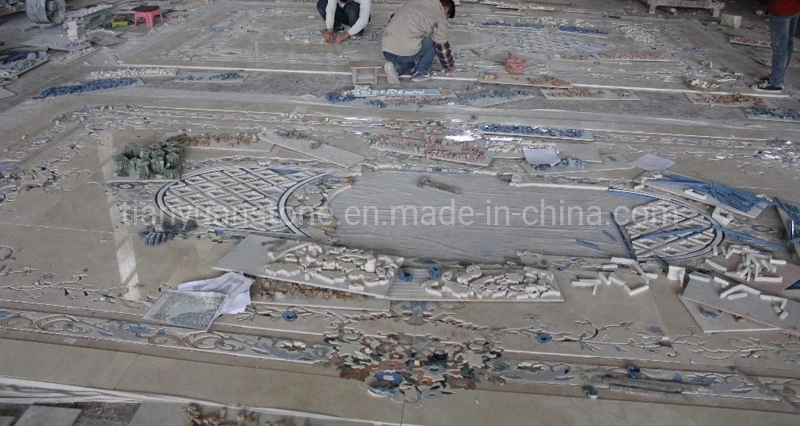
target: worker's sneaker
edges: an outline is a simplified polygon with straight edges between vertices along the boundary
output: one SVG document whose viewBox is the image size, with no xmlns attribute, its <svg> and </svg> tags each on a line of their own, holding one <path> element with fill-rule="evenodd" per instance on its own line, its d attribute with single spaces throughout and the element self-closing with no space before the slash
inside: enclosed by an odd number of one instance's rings
<svg viewBox="0 0 800 426">
<path fill-rule="evenodd" d="M 384 66 L 385 74 L 386 72 L 387 80 L 388 84 L 393 85 L 399 85 L 400 81 L 395 67 L 392 62 L 386 62 Z"/>
<path fill-rule="evenodd" d="M 771 85 L 769 81 L 767 80 L 756 85 L 752 86 L 752 89 L 759 92 L 767 92 L 778 93 L 783 90 L 783 86 L 775 86 Z"/>
<path fill-rule="evenodd" d="M 429 80 L 433 77 L 432 76 L 430 72 L 426 73 L 422 73 L 416 72 L 412 75 L 412 81 L 415 82 L 421 82 Z"/>
</svg>

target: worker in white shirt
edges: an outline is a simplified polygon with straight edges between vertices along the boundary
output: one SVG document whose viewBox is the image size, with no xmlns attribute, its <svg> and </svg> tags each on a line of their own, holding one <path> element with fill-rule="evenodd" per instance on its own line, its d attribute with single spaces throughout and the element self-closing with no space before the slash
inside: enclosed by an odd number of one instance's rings
<svg viewBox="0 0 800 426">
<path fill-rule="evenodd" d="M 324 33 L 324 39 L 326 43 L 340 43 L 354 35 L 358 36 L 363 34 L 363 29 L 370 20 L 371 8 L 371 0 L 317 0 L 317 7 L 320 14 L 326 22 L 326 29 Z M 334 38 L 334 33 L 343 30 L 346 25 L 350 29 Z"/>
</svg>

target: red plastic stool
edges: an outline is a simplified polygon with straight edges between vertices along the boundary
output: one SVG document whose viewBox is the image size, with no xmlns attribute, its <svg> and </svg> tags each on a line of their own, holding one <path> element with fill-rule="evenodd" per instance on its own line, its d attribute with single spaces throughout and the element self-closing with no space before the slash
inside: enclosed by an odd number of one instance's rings
<svg viewBox="0 0 800 426">
<path fill-rule="evenodd" d="M 133 9 L 135 13 L 134 18 L 134 26 L 136 26 L 138 21 L 140 18 L 144 19 L 146 24 L 148 28 L 152 28 L 154 25 L 154 17 L 159 16 L 163 24 L 163 16 L 158 6 L 141 6 Z"/>
</svg>

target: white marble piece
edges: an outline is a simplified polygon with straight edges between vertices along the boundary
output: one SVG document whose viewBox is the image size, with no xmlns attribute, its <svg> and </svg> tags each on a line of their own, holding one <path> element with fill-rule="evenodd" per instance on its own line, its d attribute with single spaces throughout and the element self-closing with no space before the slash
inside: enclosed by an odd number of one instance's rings
<svg viewBox="0 0 800 426">
<path fill-rule="evenodd" d="M 537 165 L 545 164 L 550 166 L 554 166 L 561 162 L 561 159 L 556 149 L 550 148 L 535 148 L 523 147 L 523 153 L 528 164 Z"/>
<path fill-rule="evenodd" d="M 386 298 L 392 280 L 402 262 L 402 258 L 351 250 L 344 247 L 323 246 L 312 243 L 284 240 L 263 236 L 251 235 L 244 239 L 227 255 L 216 264 L 215 269 L 243 272 L 252 275 L 277 280 L 382 298 Z M 365 258 L 367 262 L 362 266 L 357 265 Z M 381 272 L 387 278 L 380 278 Z M 341 253 L 338 256 L 331 253 Z M 346 266 L 352 263 L 352 268 Z"/>
<path fill-rule="evenodd" d="M 343 167 L 348 168 L 355 166 L 363 161 L 364 157 L 353 152 L 342 149 L 332 145 L 311 140 L 291 139 L 285 138 L 277 135 L 275 131 L 270 131 L 266 129 L 258 134 L 259 138 L 277 145 L 309 156 L 318 159 Z"/>
<path fill-rule="evenodd" d="M 800 336 L 800 303 L 788 300 L 783 311 L 789 313 L 785 319 L 780 319 L 778 315 L 773 308 L 773 302 L 763 300 L 757 296 L 751 295 L 738 299 L 721 298 L 720 295 L 724 290 L 721 286 L 715 283 L 706 283 L 701 281 L 690 279 L 687 285 L 682 297 L 702 305 L 747 318 L 770 327 L 775 327 L 792 334 Z"/>
<path fill-rule="evenodd" d="M 18 426 L 72 426 L 80 415 L 82 410 L 78 409 L 32 405 L 28 408 L 15 425 Z"/>
<path fill-rule="evenodd" d="M 592 56 L 601 62 L 672 62 L 676 61 L 666 55 L 655 53 L 643 52 L 645 53 L 633 52 L 618 53 L 610 52 L 593 53 Z"/>
<path fill-rule="evenodd" d="M 542 279 L 540 285 L 537 280 L 522 281 L 521 284 L 487 285 L 483 283 L 494 277 L 499 277 L 517 275 L 521 277 L 525 277 L 526 272 L 534 272 L 520 268 L 502 269 L 497 266 L 492 269 L 486 269 L 470 280 L 462 280 L 458 282 L 459 276 L 465 274 L 465 270 L 453 270 L 445 268 L 441 279 L 430 278 L 426 268 L 406 268 L 412 275 L 412 280 L 408 282 L 395 279 L 390 288 L 387 296 L 394 300 L 412 300 L 466 302 L 519 302 L 523 303 L 538 302 L 563 302 L 564 298 L 555 277 L 550 274 L 550 280 Z M 449 280 L 443 279 L 448 277 L 448 272 L 452 278 Z M 537 271 L 543 274 L 549 274 L 545 271 Z"/>
<path fill-rule="evenodd" d="M 0 87 L 0 99 L 3 99 L 15 96 L 17 95 L 13 92 L 3 87 Z"/>
<path fill-rule="evenodd" d="M 187 418 L 186 404 L 176 403 L 168 403 L 142 402 L 128 425 L 128 426 L 181 425 L 186 424 Z"/>
<path fill-rule="evenodd" d="M 800 280 L 800 266 L 792 263 L 788 263 L 780 265 L 775 265 L 775 271 L 773 275 L 783 278 L 778 282 L 762 282 L 755 280 L 755 276 L 752 280 L 743 279 L 736 274 L 739 264 L 742 263 L 742 255 L 738 254 L 730 254 L 727 257 L 723 255 L 713 257 L 708 260 L 720 266 L 724 267 L 727 271 L 715 271 L 725 276 L 726 279 L 742 283 L 758 290 L 772 294 L 776 294 Z"/>
<path fill-rule="evenodd" d="M 596 145 L 589 143 L 565 143 L 559 142 L 556 145 L 560 158 L 565 158 L 569 157 L 592 163 L 602 163 L 603 160 Z"/>
<path fill-rule="evenodd" d="M 679 296 L 679 299 L 684 305 L 689 313 L 704 333 L 758 332 L 771 331 L 779 330 L 779 328 L 764 325 L 753 321 L 747 320 L 743 323 L 738 323 L 732 314 L 698 304 Z"/>
</svg>

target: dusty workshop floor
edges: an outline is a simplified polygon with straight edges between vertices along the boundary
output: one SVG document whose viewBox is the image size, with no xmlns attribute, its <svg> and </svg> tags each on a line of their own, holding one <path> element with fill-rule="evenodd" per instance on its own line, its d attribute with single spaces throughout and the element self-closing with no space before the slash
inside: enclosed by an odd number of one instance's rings
<svg viewBox="0 0 800 426">
<path fill-rule="evenodd" d="M 800 204 L 798 72 L 791 67 L 783 94 L 756 94 L 749 87 L 768 72 L 769 49 L 730 41 L 768 39 L 765 5 L 735 2 L 722 11 L 743 16 L 740 29 L 722 27 L 705 8 L 649 13 L 643 1 L 568 0 L 501 8 L 494 2 L 463 2 L 450 26 L 457 72 L 422 83 L 403 82 L 404 94 L 389 93 L 382 70 L 373 91 L 352 91 L 351 65 L 359 61 L 381 65 L 380 36 L 387 19 L 403 0 L 378 2 L 365 35 L 337 46 L 322 43 L 320 17 L 308 1 L 157 1 L 166 13 L 156 27 L 80 28 L 92 47 L 65 52 L 66 28 L 34 25 L 21 13 L 0 18 L 0 37 L 6 50 L 47 51 L 48 61 L 0 85 L 0 147 L 0 415 L 21 421 L 31 405 L 57 407 L 62 424 L 184 424 L 190 418 L 210 420 L 226 405 L 229 424 L 407 424 L 411 425 L 566 424 L 795 424 L 800 410 L 800 290 L 787 288 L 800 278 L 791 216 L 781 215 L 773 199 Z M 210 302 L 155 304 L 184 282 L 219 277 L 223 271 L 244 272 L 255 280 L 244 312 L 219 316 L 207 330 L 198 326 Z M 720 283 L 700 275 L 668 280 L 668 266 L 714 275 L 705 259 L 732 249 L 758 251 L 781 279 L 751 283 L 762 295 L 719 299 Z M 662 181 L 677 174 L 759 196 L 743 211 L 728 197 L 686 193 L 686 186 Z M 553 168 L 534 168 L 523 157 L 529 148 L 556 148 L 564 161 Z M 305 275 L 292 273 L 302 255 L 320 249 L 329 264 Z M 676 162 L 660 172 L 648 172 L 629 163 L 647 153 Z M 509 52 L 526 60 L 525 77 L 510 76 L 501 64 Z M 104 23 L 143 2 L 111 2 Z M 656 216 L 620 223 L 627 213 L 648 211 Z M 380 263 L 368 269 L 354 259 L 361 255 Z M 394 217 L 398 211 L 415 213 L 411 224 Z M 696 80 L 716 85 L 704 91 L 688 82 Z M 556 81 L 569 92 L 539 87 Z M 731 220 L 711 214 L 719 204 Z M 75 94 L 64 88 L 86 82 Z M 355 279 L 348 268 L 366 268 Z"/>
</svg>

